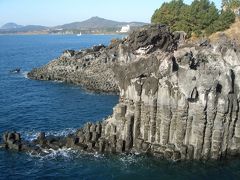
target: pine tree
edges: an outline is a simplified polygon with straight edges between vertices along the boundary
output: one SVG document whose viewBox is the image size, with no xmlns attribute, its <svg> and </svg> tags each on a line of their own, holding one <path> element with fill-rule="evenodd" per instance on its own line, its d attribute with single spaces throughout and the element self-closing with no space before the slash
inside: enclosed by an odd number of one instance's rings
<svg viewBox="0 0 240 180">
<path fill-rule="evenodd" d="M 231 24 L 235 22 L 235 14 L 229 9 L 225 10 L 227 11 L 222 11 L 222 12 L 217 20 L 206 29 L 206 33 L 209 35 L 213 33 L 218 31 L 222 31 L 229 28 Z"/>
<path fill-rule="evenodd" d="M 202 36 L 209 35 L 214 32 L 224 30 L 228 28 L 235 20 L 235 14 L 228 7 L 225 11 L 219 12 L 218 10 L 213 2 L 212 3 L 208 0 L 194 0 L 191 5 L 184 4 L 183 0 L 171 0 L 173 1 L 163 3 L 161 7 L 155 11 L 152 17 L 152 23 L 159 23 L 168 25 L 172 31 L 185 31 L 189 36 L 193 35 Z M 223 0 L 222 2 L 224 6 L 230 7 L 236 6 L 240 0 Z"/>
</svg>

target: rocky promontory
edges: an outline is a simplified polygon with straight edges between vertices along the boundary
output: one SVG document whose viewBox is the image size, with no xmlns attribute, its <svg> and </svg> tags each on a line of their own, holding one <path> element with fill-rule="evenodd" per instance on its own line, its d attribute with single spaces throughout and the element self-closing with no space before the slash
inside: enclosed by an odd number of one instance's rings
<svg viewBox="0 0 240 180">
<path fill-rule="evenodd" d="M 5 133 L 4 138 L 4 147 L 21 151 L 41 151 L 41 148 L 57 148 L 68 147 L 85 151 L 119 153 L 147 153 L 158 157 L 176 160 L 189 160 L 194 159 L 198 160 L 219 159 L 240 155 L 240 115 L 239 111 L 240 95 L 240 49 L 227 41 L 220 41 L 214 44 L 207 43 L 195 44 L 188 44 L 183 42 L 183 32 L 171 33 L 166 26 L 152 25 L 140 29 L 130 34 L 128 38 L 113 42 L 109 47 L 98 46 L 82 51 L 67 51 L 58 59 L 41 68 L 34 70 L 28 74 L 29 78 L 48 80 L 60 80 L 77 83 L 89 89 L 108 92 L 120 91 L 119 103 L 114 108 L 113 115 L 102 122 L 86 124 L 75 133 L 65 137 L 45 137 L 44 133 L 39 135 L 38 139 L 26 146 L 29 142 L 22 141 L 18 133 Z"/>
<path fill-rule="evenodd" d="M 118 84 L 114 77 L 115 75 L 112 68 L 115 64 L 123 64 L 131 62 L 135 60 L 142 52 L 149 51 L 147 52 L 153 51 L 157 48 L 164 50 L 171 50 L 175 44 L 174 36 L 169 32 L 167 26 L 163 26 L 158 28 L 154 27 L 147 28 L 143 31 L 136 31 L 129 36 L 129 37 L 122 40 L 118 39 L 112 40 L 111 44 L 107 48 L 103 45 L 96 45 L 91 48 L 77 51 L 72 50 L 68 50 L 64 51 L 62 55 L 58 58 L 53 60 L 48 64 L 42 67 L 34 69 L 28 73 L 28 77 L 32 79 L 41 80 L 56 80 L 79 85 L 86 89 L 95 91 L 104 92 L 119 92 Z"/>
<path fill-rule="evenodd" d="M 115 59 L 113 50 L 107 50 L 104 45 L 98 45 L 90 49 L 80 50 L 81 51 L 68 50 L 64 51 L 62 55 L 58 58 L 52 61 L 48 64 L 42 67 L 34 69 L 28 73 L 28 77 L 32 79 L 41 80 L 53 80 L 76 84 L 81 86 L 89 90 L 99 91 L 104 92 L 118 92 L 118 87 L 116 82 L 114 78 L 114 75 L 111 68 L 110 68 Z"/>
</svg>

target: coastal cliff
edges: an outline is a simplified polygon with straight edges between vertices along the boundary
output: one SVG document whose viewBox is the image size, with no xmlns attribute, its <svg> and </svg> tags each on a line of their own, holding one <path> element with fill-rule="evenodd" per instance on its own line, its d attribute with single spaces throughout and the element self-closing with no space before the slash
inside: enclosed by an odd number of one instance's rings
<svg viewBox="0 0 240 180">
<path fill-rule="evenodd" d="M 129 153 L 148 153 L 161 158 L 176 160 L 195 160 L 221 159 L 240 154 L 240 115 L 239 111 L 240 95 L 239 89 L 240 75 L 240 53 L 239 48 L 226 41 L 213 44 L 206 43 L 196 44 L 184 44 L 181 33 L 171 33 L 166 26 L 152 25 L 135 31 L 123 40 L 117 40 L 108 47 L 98 46 L 82 51 L 67 51 L 58 59 L 41 68 L 35 69 L 28 74 L 29 78 L 45 80 L 60 80 L 79 84 L 88 89 L 109 92 L 120 92 L 119 102 L 114 108 L 113 115 L 98 123 L 88 123 L 74 134 L 64 137 L 45 137 L 44 132 L 30 145 L 26 142 L 22 141 L 18 133 L 4 133 L 4 147 L 17 150 L 42 152 L 41 148 L 58 148 L 67 147 L 94 152 Z"/>
<path fill-rule="evenodd" d="M 176 45 L 176 40 L 174 40 L 174 36 L 169 32 L 167 26 L 162 26 L 158 28 L 154 27 L 148 27 L 146 31 L 136 31 L 129 36 L 129 37 L 122 40 L 118 39 L 112 40 L 111 44 L 107 48 L 103 45 L 96 45 L 91 48 L 78 51 L 70 50 L 64 51 L 62 55 L 58 58 L 53 60 L 48 64 L 42 67 L 34 69 L 28 73 L 28 77 L 32 79 L 39 80 L 56 80 L 79 85 L 86 89 L 95 91 L 104 92 L 119 92 L 119 90 L 112 67 L 116 64 L 125 64 L 134 61 L 142 52 L 147 51 L 153 51 L 158 48 L 164 51 L 173 49 Z"/>
<path fill-rule="evenodd" d="M 120 103 L 115 107 L 113 117 L 108 120 L 109 135 L 116 132 L 120 138 L 129 143 L 126 147 L 135 148 L 138 152 L 150 147 L 152 154 L 163 156 L 181 156 L 181 159 L 217 159 L 224 158 L 228 155 L 234 155 L 238 153 L 240 149 L 239 136 L 239 76 L 240 70 L 239 65 L 240 55 L 238 50 L 222 45 L 216 46 L 210 46 L 201 47 L 193 46 L 180 48 L 172 53 L 168 53 L 160 51 L 153 52 L 130 64 L 126 65 L 117 66 L 114 71 L 120 87 Z"/>
</svg>

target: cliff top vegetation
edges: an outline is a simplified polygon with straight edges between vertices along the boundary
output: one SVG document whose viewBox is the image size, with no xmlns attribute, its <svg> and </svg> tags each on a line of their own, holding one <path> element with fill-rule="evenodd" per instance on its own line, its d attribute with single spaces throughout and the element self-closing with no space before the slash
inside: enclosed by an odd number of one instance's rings
<svg viewBox="0 0 240 180">
<path fill-rule="evenodd" d="M 185 31 L 189 37 L 201 37 L 208 36 L 214 33 L 219 31 L 223 31 L 227 29 L 235 22 L 236 16 L 235 12 L 233 10 L 240 6 L 240 0 L 223 0 L 223 6 L 222 10 L 218 10 L 213 2 L 211 2 L 208 0 L 195 0 L 189 5 L 185 4 L 182 0 L 171 0 L 173 1 L 163 3 L 161 7 L 154 12 L 151 19 L 152 23 L 160 23 L 168 25 L 172 31 Z"/>
</svg>

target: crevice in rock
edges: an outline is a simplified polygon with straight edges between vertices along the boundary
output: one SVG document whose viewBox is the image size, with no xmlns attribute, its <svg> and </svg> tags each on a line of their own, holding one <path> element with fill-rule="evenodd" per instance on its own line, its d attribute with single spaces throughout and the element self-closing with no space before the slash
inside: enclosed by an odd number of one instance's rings
<svg viewBox="0 0 240 180">
<path fill-rule="evenodd" d="M 172 59 L 172 72 L 174 72 L 178 71 L 179 67 L 179 66 L 176 61 L 176 58 L 174 56 Z"/>
<path fill-rule="evenodd" d="M 197 102 L 199 99 L 199 94 L 196 87 L 195 87 L 192 92 L 190 98 L 188 98 L 188 101 L 192 103 Z"/>
<path fill-rule="evenodd" d="M 221 94 L 222 92 L 222 85 L 218 83 L 216 87 L 216 93 L 217 93 Z"/>
<path fill-rule="evenodd" d="M 135 116 L 134 121 L 134 136 L 133 141 L 134 139 L 134 144 L 135 146 L 135 142 L 137 138 L 143 137 L 143 135 L 141 135 L 141 129 L 140 131 L 141 125 L 141 121 L 142 121 L 141 117 L 142 111 L 142 91 L 143 85 L 141 77 L 140 79 L 140 89 L 138 93 L 139 97 L 139 101 L 135 102 L 135 107 L 134 118 Z"/>
<path fill-rule="evenodd" d="M 223 140 L 222 149 L 222 153 L 221 157 L 225 157 L 227 153 L 229 142 L 230 128 L 232 122 L 233 108 L 233 104 L 234 106 L 233 102 L 234 100 L 232 95 L 230 94 L 228 99 L 229 102 L 227 115 L 226 122 L 224 122 L 224 127 L 225 129 L 223 133 Z"/>
<path fill-rule="evenodd" d="M 149 140 L 151 143 L 155 142 L 156 132 L 156 122 L 157 106 L 157 99 L 155 99 L 154 98 L 153 103 L 150 114 L 150 136 Z"/>
<path fill-rule="evenodd" d="M 173 113 L 172 108 L 170 108 L 170 112 L 169 116 L 170 114 L 169 119 L 169 124 L 167 128 L 168 128 L 167 131 L 168 132 L 167 145 L 170 141 L 171 143 L 170 134 L 170 128 L 172 123 Z"/>
<path fill-rule="evenodd" d="M 208 107 L 209 99 L 208 97 L 210 92 L 210 89 L 206 91 L 205 96 L 206 104 L 203 111 L 204 113 L 204 121 L 203 125 L 204 123 L 203 132 L 203 136 L 201 148 L 201 153 L 202 157 L 204 157 L 204 153 L 205 147 L 204 148 L 205 144 L 206 139 L 207 141 L 206 137 L 206 134 L 208 122 L 208 115 L 207 111 Z"/>
<path fill-rule="evenodd" d="M 217 107 L 215 104 L 216 110 L 213 114 L 212 121 L 210 125 L 209 123 L 209 133 L 208 142 L 209 140 L 208 153 L 207 152 L 206 156 L 211 158 L 212 156 L 211 151 L 212 153 L 212 146 L 213 142 L 212 144 L 213 132 L 214 125 L 217 115 Z M 217 97 L 215 101 L 216 103 L 217 101 Z M 208 123 L 207 124 L 208 126 Z"/>
<path fill-rule="evenodd" d="M 189 53 L 188 53 L 184 56 L 187 56 L 189 59 L 189 68 L 193 70 L 197 70 L 197 69 L 199 65 L 199 61 L 193 57 L 193 53 L 191 52 Z"/>
<path fill-rule="evenodd" d="M 231 139 L 235 136 L 236 124 L 239 119 L 240 107 L 240 103 L 238 99 L 237 101 L 237 105 L 236 118 L 234 119 L 233 126 L 233 132 L 231 138 Z"/>
<path fill-rule="evenodd" d="M 231 88 L 232 88 L 230 93 L 234 94 L 232 93 L 234 93 L 235 83 L 235 74 L 233 70 L 231 68 L 230 70 L 231 84 Z"/>
<path fill-rule="evenodd" d="M 206 133 L 207 121 L 208 118 L 206 110 L 207 108 L 207 104 L 204 111 L 203 110 L 204 115 L 203 120 L 204 118 L 203 126 L 204 124 L 203 131 L 202 142 L 201 146 L 201 150 L 200 151 L 201 157 L 204 157 L 202 156 L 204 153 L 204 149 L 205 137 Z"/>
</svg>

